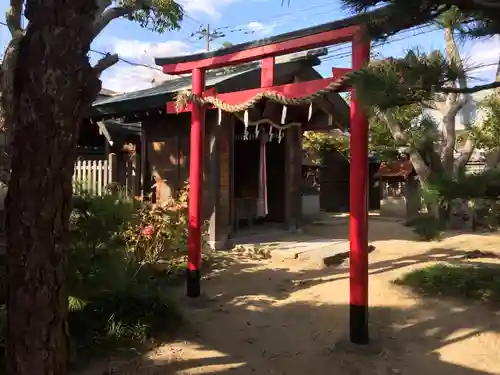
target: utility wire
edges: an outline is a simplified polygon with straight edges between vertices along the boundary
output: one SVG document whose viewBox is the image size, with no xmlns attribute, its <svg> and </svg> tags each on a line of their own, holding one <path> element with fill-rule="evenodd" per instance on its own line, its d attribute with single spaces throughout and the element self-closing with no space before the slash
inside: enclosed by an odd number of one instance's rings
<svg viewBox="0 0 500 375">
<path fill-rule="evenodd" d="M 187 37 L 181 40 L 191 43 L 195 42 L 190 39 L 190 38 L 196 35 L 200 35 L 200 39 L 205 39 L 206 45 L 209 45 L 210 42 L 217 38 L 226 37 L 225 33 L 220 31 L 229 28 L 229 26 L 224 26 L 207 32 L 207 30 L 200 27 L 200 31 L 196 31 L 192 33 Z M 327 61 L 336 58 L 344 58 L 350 55 L 350 46 L 346 45 L 338 48 L 334 50 L 336 54 L 327 56 L 320 59 L 323 61 Z M 132 66 L 143 67 L 157 71 L 161 71 L 163 69 L 146 64 L 134 62 L 120 57 L 118 57 L 118 61 Z M 250 30 L 242 28 L 225 31 L 226 33 L 241 32 L 245 34 L 252 34 L 256 32 L 255 30 Z M 297 12 L 302 12 L 313 9 L 323 8 L 328 6 L 331 4 L 326 3 L 297 10 Z M 91 49 L 90 52 L 104 56 L 107 54 L 99 50 Z M 293 11 L 280 16 L 267 18 L 270 19 L 274 19 L 286 17 L 288 15 L 293 15 Z M 403 33 L 427 26 L 428 25 L 420 25 L 415 28 L 403 31 Z M 385 42 L 386 45 L 403 39 L 405 37 Z M 185 14 L 184 16 L 196 22 L 199 20 Z M 4 22 L 0 22 L 1 25 L 6 26 L 8 25 Z M 329 52 L 332 52 L 333 47 L 329 47 Z M 416 36 L 422 34 L 420 33 L 412 36 Z M 340 53 L 343 49 L 345 52 Z M 383 45 L 380 44 L 373 47 Z"/>
<path fill-rule="evenodd" d="M 331 3 L 325 3 L 317 5 L 299 9 L 293 12 L 282 13 L 279 15 L 274 16 L 262 19 L 254 20 L 248 22 L 262 22 L 277 19 L 285 18 L 288 16 L 302 16 L 304 12 L 315 9 L 327 7 L 331 6 Z M 227 29 L 238 28 L 242 27 L 246 25 L 246 23 L 240 23 L 238 24 L 228 25 L 219 27 L 220 30 Z M 331 10 L 333 12 L 342 10 L 342 7 L 337 7 Z M 320 12 L 322 13 L 317 14 L 324 14 L 324 12 Z"/>
<path fill-rule="evenodd" d="M 343 46 L 334 51 L 337 53 L 333 55 L 324 56 L 326 57 L 320 59 L 323 61 L 327 61 L 336 58 L 343 58 L 347 57 L 352 53 L 348 50 L 351 46 Z M 120 57 L 118 57 L 119 61 L 132 66 L 143 67 L 151 69 L 157 71 L 162 71 L 162 69 L 145 64 L 139 63 L 134 62 Z M 376 44 L 373 46 L 376 47 L 382 45 L 386 45 L 402 40 L 406 38 L 405 36 L 401 36 L 401 37 L 397 39 L 393 39 L 387 42 Z M 98 54 L 104 57 L 107 53 L 94 49 L 90 49 L 90 52 Z M 403 33 L 410 31 L 414 31 L 412 30 L 420 28 L 423 26 L 418 26 L 413 29 L 403 31 Z M 0 25 L 7 26 L 7 24 L 5 23 L 0 21 Z M 419 33 L 411 36 L 417 36 L 425 33 Z M 345 50 L 345 52 L 338 53 L 342 50 Z"/>
<path fill-rule="evenodd" d="M 138 63 L 134 62 L 118 57 L 118 59 L 119 61 L 127 64 L 132 66 L 143 67 L 162 72 L 162 69 L 160 68 L 154 67 L 147 64 Z M 93 49 L 89 49 L 90 52 L 98 54 L 102 56 L 105 56 L 109 53 L 107 53 Z"/>
<path fill-rule="evenodd" d="M 133 66 L 139 67 L 143 67 L 162 72 L 162 69 L 158 67 L 154 67 L 147 64 L 139 63 L 135 62 L 119 57 L 118 56 L 118 60 L 123 63 Z M 94 49 L 90 48 L 89 52 L 97 54 L 102 56 L 106 56 L 108 53 Z M 0 21 L 0 25 L 3 26 L 8 27 L 8 25 L 4 22 Z M 190 42 L 193 42 L 186 38 L 182 40 L 186 40 Z"/>
<path fill-rule="evenodd" d="M 373 48 L 383 47 L 403 40 L 437 31 L 440 29 L 438 28 L 431 29 L 421 31 L 417 33 L 410 35 L 401 35 L 406 33 L 416 31 L 420 29 L 424 29 L 430 27 L 427 25 L 423 26 L 418 26 L 414 28 L 403 31 L 401 34 L 397 35 L 398 37 L 391 38 L 390 40 L 383 42 L 374 43 Z M 337 58 L 343 58 L 347 57 L 351 55 L 351 45 L 344 45 L 335 49 L 329 48 L 329 52 L 334 52 L 334 54 L 328 54 L 327 56 L 320 58 L 322 62 L 331 60 Z"/>
<path fill-rule="evenodd" d="M 421 29 L 429 28 L 429 25 L 420 25 L 404 31 L 394 37 L 387 41 L 373 44 L 373 48 L 384 46 L 406 39 L 440 30 L 436 28 L 421 31 L 409 36 L 403 34 Z M 351 56 L 350 45 L 345 45 L 337 48 L 333 47 L 328 47 L 329 53 L 334 52 L 334 53 L 319 59 L 323 62 L 329 61 L 335 59 L 342 59 Z M 142 67 L 157 71 L 162 72 L 162 69 L 158 67 L 154 67 L 147 64 L 139 63 L 135 62 L 119 57 L 118 60 L 123 63 L 127 64 L 131 66 Z M 95 49 L 91 49 L 88 51 L 106 57 L 107 53 Z M 479 68 L 497 65 L 496 63 L 478 66 L 474 68 Z M 7 27 L 5 22 L 0 21 L 0 25 Z M 184 78 L 189 78 L 189 76 L 184 76 Z"/>
<path fill-rule="evenodd" d="M 229 33 L 238 32 L 243 32 L 246 34 L 251 34 L 255 33 L 251 26 L 252 23 L 263 24 L 264 27 L 273 27 L 273 28 L 291 23 L 295 20 L 301 18 L 310 18 L 325 14 L 324 10 L 323 12 L 315 13 L 310 15 L 306 15 L 298 14 L 293 17 L 284 16 L 283 19 L 272 22 L 269 25 L 268 20 L 258 20 L 250 21 L 246 24 L 242 25 L 242 27 L 231 29 L 225 32 Z M 277 16 L 273 18 L 278 18 Z M 317 23 L 320 24 L 322 23 Z"/>
</svg>

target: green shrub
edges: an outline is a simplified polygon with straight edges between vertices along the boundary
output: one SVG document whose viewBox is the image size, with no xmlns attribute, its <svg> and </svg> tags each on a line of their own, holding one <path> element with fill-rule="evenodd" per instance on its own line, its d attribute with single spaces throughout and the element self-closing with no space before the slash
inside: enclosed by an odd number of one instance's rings
<svg viewBox="0 0 500 375">
<path fill-rule="evenodd" d="M 416 292 L 426 296 L 445 297 L 449 297 L 472 300 L 491 303 L 500 304 L 500 266 L 469 265 L 461 266 L 456 266 L 439 264 L 413 271 L 396 280 L 395 284 L 407 286 Z"/>
<path fill-rule="evenodd" d="M 133 201 L 129 199 L 117 197 L 113 195 L 96 196 L 88 195 L 74 196 L 73 203 L 73 210 L 70 219 L 71 241 L 72 247 L 76 247 L 83 246 L 93 253 L 102 246 L 115 246 L 120 243 L 115 242 L 121 239 L 120 234 L 124 225 L 133 218 L 135 210 Z"/>
<path fill-rule="evenodd" d="M 500 200 L 494 199 L 475 199 L 471 202 L 474 211 L 475 217 L 475 226 L 480 228 L 484 230 L 493 231 L 500 229 Z"/>
<path fill-rule="evenodd" d="M 79 357 L 86 354 L 105 354 L 105 349 L 128 348 L 143 343 L 156 333 L 160 332 L 169 327 L 174 327 L 180 323 L 178 311 L 168 298 L 169 280 L 156 273 L 149 267 L 145 267 L 127 247 L 124 231 L 135 217 L 137 211 L 133 202 L 116 194 L 98 197 L 87 194 L 83 194 L 74 197 L 74 205 L 70 220 L 70 247 L 68 253 L 67 276 L 67 284 L 69 295 L 69 329 L 73 344 Z M 5 309 L 3 304 L 0 308 L 0 329 L 3 329 L 5 322 Z M 0 264 L 0 281 L 5 277 L 3 260 Z M 3 335 L 0 334 L 0 348 L 3 348 Z"/>
<path fill-rule="evenodd" d="M 179 193 L 177 198 L 168 201 L 161 205 L 147 205 L 136 212 L 133 219 L 126 226 L 123 232 L 123 239 L 127 246 L 128 253 L 133 254 L 135 261 L 141 264 L 153 264 L 161 260 L 169 262 L 173 265 L 183 258 L 187 254 L 188 234 L 188 202 L 189 186 L 187 183 L 184 188 Z M 203 228 L 202 239 L 207 232 L 206 223 Z"/>
<path fill-rule="evenodd" d="M 466 199 L 483 198 L 496 199 L 500 194 L 500 170 L 493 169 L 477 173 L 460 173 L 456 178 L 452 179 L 444 175 L 434 176 L 425 188 L 428 193 L 446 202 L 456 199 Z"/>
<path fill-rule="evenodd" d="M 120 346 L 143 342 L 155 331 L 159 331 L 168 324 L 178 322 L 178 314 L 171 302 L 165 296 L 165 280 L 154 274 L 151 268 L 143 267 L 133 252 L 128 251 L 124 233 L 130 222 L 135 219 L 136 211 L 131 200 L 118 197 L 114 194 L 98 197 L 87 195 L 76 197 L 70 223 L 71 235 L 71 246 L 68 259 L 68 289 L 70 294 L 69 307 L 69 323 L 71 336 L 78 349 L 87 348 L 99 349 L 103 346 Z"/>
<path fill-rule="evenodd" d="M 441 239 L 443 232 L 443 225 L 436 218 L 431 215 L 420 215 L 406 222 L 406 225 L 412 227 L 415 234 L 423 241 L 432 241 Z"/>
</svg>

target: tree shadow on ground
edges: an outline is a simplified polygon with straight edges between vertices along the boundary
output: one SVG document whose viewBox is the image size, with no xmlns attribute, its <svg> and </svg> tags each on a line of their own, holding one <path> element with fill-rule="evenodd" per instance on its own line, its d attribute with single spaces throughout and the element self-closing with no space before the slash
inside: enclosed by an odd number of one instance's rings
<svg viewBox="0 0 500 375">
<path fill-rule="evenodd" d="M 349 311 L 347 306 L 346 268 L 333 268 L 295 272 L 285 267 L 272 269 L 261 267 L 257 261 L 235 263 L 205 280 L 203 286 L 206 297 L 196 301 L 181 299 L 188 323 L 182 335 L 126 371 L 118 371 L 125 374 L 275 374 L 295 375 L 336 373 L 342 375 L 380 374 L 473 375 L 499 374 L 497 365 L 491 363 L 496 352 L 495 346 L 500 339 L 500 325 L 496 311 L 479 306 L 425 299 L 416 303 L 414 299 L 403 295 L 404 302 L 395 306 L 378 299 L 370 311 L 371 346 L 361 348 L 346 344 Z M 435 248 L 424 254 L 377 262 L 370 265 L 370 274 L 375 275 L 435 260 L 450 260 L 454 262 L 467 262 L 462 252 L 451 249 Z"/>
<path fill-rule="evenodd" d="M 429 374 L 484 375 L 495 373 L 477 370 L 441 359 L 436 350 L 487 332 L 500 333 L 500 327 L 493 322 L 478 318 L 473 308 L 456 310 L 427 305 L 406 309 L 379 307 L 371 308 L 371 322 L 372 342 L 368 348 L 357 348 L 346 343 L 348 307 L 342 304 L 332 305 L 298 302 L 280 306 L 270 306 L 266 303 L 252 304 L 258 311 L 246 310 L 235 314 L 234 308 L 245 309 L 240 301 L 236 306 L 226 311 L 223 319 L 209 319 L 211 314 L 200 310 L 197 318 L 210 320 L 209 327 L 194 319 L 191 334 L 181 338 L 190 343 L 186 353 L 176 358 L 164 353 L 150 359 L 148 365 L 154 365 L 157 374 L 195 373 L 203 367 L 207 373 L 230 374 L 326 374 L 334 371 L 339 374 Z M 475 353 L 462 352 L 451 359 L 460 361 L 460 357 L 471 358 Z M 230 336 L 224 340 L 219 337 L 225 334 Z M 479 367 L 480 363 L 471 363 Z"/>
<path fill-rule="evenodd" d="M 329 282 L 345 280 L 349 279 L 349 268 L 348 253 L 345 253 L 343 261 L 336 265 L 330 267 L 310 270 L 291 272 L 287 266 L 273 269 L 265 268 L 256 270 L 259 264 L 254 261 L 227 263 L 223 269 L 219 269 L 207 276 L 207 280 L 216 281 L 220 278 L 222 283 L 238 283 L 238 288 L 221 288 L 217 296 L 221 301 L 228 302 L 242 295 L 265 295 L 273 299 L 282 300 L 288 298 L 290 294 L 295 292 Z M 400 270 L 406 268 L 410 269 L 416 266 L 430 262 L 441 261 L 455 265 L 464 265 L 471 264 L 471 260 L 466 257 L 471 252 L 449 248 L 441 248 L 437 247 L 417 255 L 404 256 L 396 259 L 369 262 L 369 275 L 372 276 Z M 257 277 L 259 281 L 267 279 L 268 283 L 255 282 Z M 491 265 L 483 261 L 481 265 Z M 231 280 L 226 280 L 229 272 Z"/>
</svg>

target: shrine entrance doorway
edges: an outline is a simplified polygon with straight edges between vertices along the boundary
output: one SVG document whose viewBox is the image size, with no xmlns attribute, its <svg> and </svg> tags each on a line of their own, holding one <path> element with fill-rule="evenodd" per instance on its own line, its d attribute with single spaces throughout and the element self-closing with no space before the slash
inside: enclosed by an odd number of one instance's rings
<svg viewBox="0 0 500 375">
<path fill-rule="evenodd" d="M 253 131 L 248 135 L 248 139 L 244 139 L 244 124 L 236 121 L 235 130 L 233 171 L 234 181 L 233 197 L 234 207 L 233 230 L 237 236 L 243 231 L 251 231 L 264 225 L 285 224 L 285 196 L 285 173 L 286 169 L 285 162 L 286 150 L 285 142 L 269 141 L 267 133 L 263 130 L 257 136 Z"/>
</svg>

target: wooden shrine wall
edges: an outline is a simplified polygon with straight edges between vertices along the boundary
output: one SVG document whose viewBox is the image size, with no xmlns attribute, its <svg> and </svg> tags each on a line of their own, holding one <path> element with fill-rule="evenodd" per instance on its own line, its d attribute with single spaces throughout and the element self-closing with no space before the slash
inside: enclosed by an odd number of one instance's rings
<svg viewBox="0 0 500 375">
<path fill-rule="evenodd" d="M 231 116 L 225 116 L 221 126 L 217 126 L 218 116 L 217 111 L 207 111 L 205 126 L 206 134 L 205 139 L 203 217 L 210 222 L 210 241 L 217 247 L 223 248 L 227 245 L 227 241 L 231 225 L 232 169 L 233 125 Z M 165 202 L 184 186 L 189 177 L 190 141 L 190 113 L 184 113 L 176 115 L 168 115 L 149 119 L 143 123 L 147 148 L 148 167 L 151 174 L 156 180 L 160 187 L 156 201 L 160 203 Z"/>
<path fill-rule="evenodd" d="M 156 200 L 160 203 L 165 202 L 172 197 L 181 189 L 189 178 L 190 140 L 190 113 L 182 113 L 177 115 L 158 116 L 143 122 L 147 149 L 148 167 L 152 176 L 160 186 L 157 190 Z M 212 163 L 210 162 L 213 149 L 212 140 L 216 126 L 217 116 L 216 111 L 208 111 L 206 119 L 204 157 L 204 218 L 209 219 L 214 209 L 215 189 L 211 176 Z"/>
<path fill-rule="evenodd" d="M 203 216 L 210 224 L 210 241 L 215 247 L 222 248 L 227 246 L 228 238 L 233 231 L 232 227 L 234 214 L 233 175 L 235 118 L 228 114 L 224 114 L 220 126 L 218 126 L 218 111 L 207 111 L 205 145 Z M 160 116 L 143 121 L 145 142 L 147 149 L 147 168 L 158 184 L 156 200 L 159 203 L 165 202 L 175 195 L 189 177 L 190 113 Z M 269 147 L 283 150 L 278 154 L 268 158 L 268 168 L 272 168 L 273 164 L 284 173 L 276 193 L 268 190 L 268 200 L 270 207 L 278 205 L 273 211 L 282 213 L 272 221 L 282 222 L 289 228 L 299 226 L 301 217 L 301 178 L 302 174 L 301 129 L 296 126 L 286 130 L 282 144 L 278 145 L 275 140 Z"/>
<path fill-rule="evenodd" d="M 177 192 L 183 185 L 189 174 L 189 118 L 183 114 L 176 118 L 169 116 L 159 116 L 143 122 L 146 141 L 148 165 L 152 179 L 149 186 L 152 186 L 155 179 L 159 188 L 156 189 L 156 201 L 160 203 L 165 202 Z"/>
</svg>

